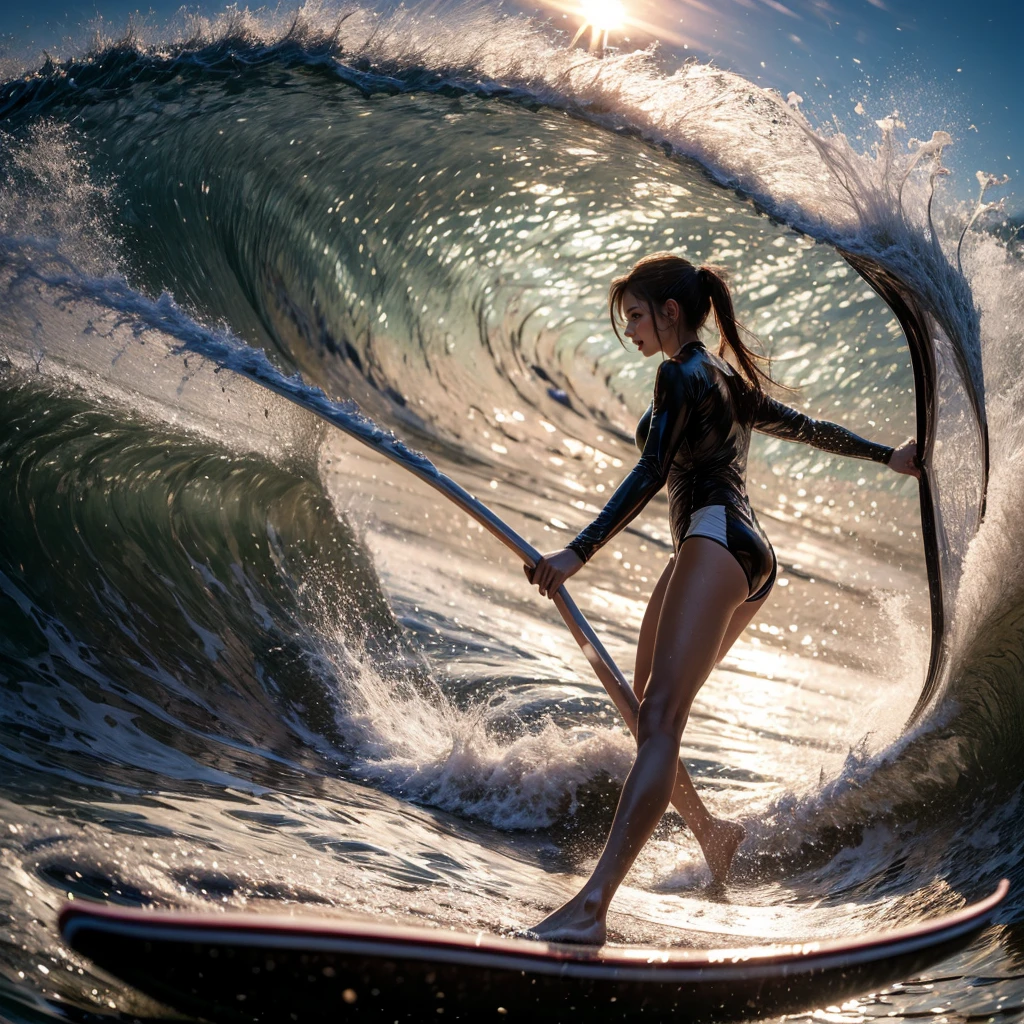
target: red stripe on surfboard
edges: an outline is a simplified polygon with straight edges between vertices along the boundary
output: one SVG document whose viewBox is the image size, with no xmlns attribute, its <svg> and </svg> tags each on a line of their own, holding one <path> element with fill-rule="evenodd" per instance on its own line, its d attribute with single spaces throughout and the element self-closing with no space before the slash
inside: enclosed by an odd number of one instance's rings
<svg viewBox="0 0 1024 1024">
<path fill-rule="evenodd" d="M 1009 882 L 1004 879 L 990 896 L 944 916 L 896 929 L 847 939 L 831 939 L 763 946 L 693 950 L 613 947 L 576 947 L 494 936 L 487 933 L 465 934 L 405 926 L 392 926 L 359 920 L 305 919 L 245 913 L 216 914 L 124 908 L 98 904 L 67 903 L 59 914 L 59 926 L 62 933 L 90 924 L 159 929 L 169 940 L 175 931 L 207 933 L 208 941 L 227 944 L 234 937 L 278 937 L 289 940 L 352 940 L 384 946 L 402 945 L 437 951 L 443 949 L 454 952 L 499 954 L 534 961 L 553 961 L 614 967 L 712 967 L 739 962 L 765 964 L 797 958 L 804 961 L 871 950 L 877 953 L 887 947 L 916 942 L 975 923 L 994 912 L 1008 892 Z"/>
</svg>

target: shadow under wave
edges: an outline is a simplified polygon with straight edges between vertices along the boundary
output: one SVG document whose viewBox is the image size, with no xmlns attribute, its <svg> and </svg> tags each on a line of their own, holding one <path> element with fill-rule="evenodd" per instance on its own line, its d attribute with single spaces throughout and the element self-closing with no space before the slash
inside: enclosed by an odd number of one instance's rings
<svg viewBox="0 0 1024 1024">
<path fill-rule="evenodd" d="M 283 778 L 332 774 L 350 751 L 333 674 L 371 658 L 388 686 L 429 688 L 427 676 L 380 589 L 371 558 L 313 477 L 102 410 L 67 385 L 25 379 L 11 371 L 0 389 L 0 570 L 3 700 L 0 704 L 0 745 L 5 761 L 25 771 L 135 792 L 172 785 L 178 792 L 276 787 Z M 309 639 L 325 631 L 335 639 L 329 670 L 319 664 Z"/>
</svg>

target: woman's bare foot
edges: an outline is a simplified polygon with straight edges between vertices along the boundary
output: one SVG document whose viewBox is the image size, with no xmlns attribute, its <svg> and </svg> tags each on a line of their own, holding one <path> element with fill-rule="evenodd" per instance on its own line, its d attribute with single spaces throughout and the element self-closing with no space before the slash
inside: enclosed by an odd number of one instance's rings
<svg viewBox="0 0 1024 1024">
<path fill-rule="evenodd" d="M 603 945 L 606 939 L 607 928 L 602 915 L 600 917 L 601 905 L 599 892 L 588 895 L 581 893 L 575 897 L 528 931 L 529 937 L 550 942 L 573 943 L 593 945 Z"/>
<path fill-rule="evenodd" d="M 736 852 L 746 835 L 746 830 L 739 823 L 716 818 L 703 849 L 714 882 L 725 882 Z"/>
</svg>

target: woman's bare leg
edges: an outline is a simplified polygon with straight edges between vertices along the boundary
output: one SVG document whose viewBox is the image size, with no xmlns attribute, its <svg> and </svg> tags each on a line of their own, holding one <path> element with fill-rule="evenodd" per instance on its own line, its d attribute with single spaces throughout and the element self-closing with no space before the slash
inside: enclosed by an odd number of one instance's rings
<svg viewBox="0 0 1024 1024">
<path fill-rule="evenodd" d="M 534 929 L 540 937 L 555 941 L 603 943 L 606 932 L 605 919 L 612 897 L 667 807 L 679 775 L 685 778 L 683 814 L 705 851 L 715 853 L 717 822 L 704 807 L 678 759 L 680 741 L 693 699 L 713 667 L 735 613 L 747 598 L 748 583 L 737 561 L 724 547 L 706 538 L 693 537 L 683 544 L 666 587 L 650 675 L 638 714 L 638 755 L 625 781 L 609 836 L 594 872 L 579 894 Z"/>
<path fill-rule="evenodd" d="M 698 840 L 715 881 L 724 881 L 737 850 L 745 836 L 745 830 L 739 823 L 716 817 L 710 813 L 696 791 L 684 765 L 680 762 L 677 768 L 676 784 L 672 799 L 673 806 L 688 811 L 684 818 Z M 654 587 L 643 619 L 638 640 L 633 685 L 637 697 L 642 701 L 653 662 L 656 634 L 666 591 L 675 561 L 671 559 Z M 767 595 L 756 602 L 744 602 L 733 613 L 718 652 L 717 662 L 724 657 L 767 599 Z"/>
<path fill-rule="evenodd" d="M 652 666 L 656 635 L 665 593 L 675 564 L 675 556 L 671 556 L 654 587 L 643 617 L 637 643 L 633 681 L 633 689 L 638 700 L 642 700 Z"/>
<path fill-rule="evenodd" d="M 736 853 L 746 834 L 744 827 L 737 822 L 713 816 L 700 798 L 684 765 L 680 760 L 677 770 L 676 784 L 671 802 L 679 809 L 701 847 L 714 881 L 721 882 L 726 878 Z M 741 604 L 734 613 L 719 649 L 716 662 L 722 660 L 767 599 L 767 595 L 756 602 Z"/>
<path fill-rule="evenodd" d="M 674 564 L 674 555 L 669 560 L 653 590 L 643 618 L 638 638 L 633 679 L 633 689 L 638 699 L 642 700 L 651 669 L 656 635 L 665 593 Z M 767 600 L 768 595 L 755 602 L 744 602 L 735 612 L 730 622 L 718 654 L 717 662 L 722 660 Z"/>
<path fill-rule="evenodd" d="M 718 654 L 717 661 L 721 661 L 726 655 L 739 637 L 768 599 L 770 592 L 755 602 L 744 602 L 735 612 L 727 630 Z"/>
</svg>

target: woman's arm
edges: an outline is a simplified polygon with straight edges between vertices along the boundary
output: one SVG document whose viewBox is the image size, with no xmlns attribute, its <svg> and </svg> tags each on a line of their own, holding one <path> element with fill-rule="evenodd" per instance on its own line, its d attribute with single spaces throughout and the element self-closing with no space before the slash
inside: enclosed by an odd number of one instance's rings
<svg viewBox="0 0 1024 1024">
<path fill-rule="evenodd" d="M 664 484 L 687 423 L 691 404 L 688 400 L 687 376 L 676 362 L 666 361 L 660 365 L 656 378 L 650 428 L 640 459 L 618 487 L 595 520 L 581 531 L 567 546 L 585 562 L 602 546 L 629 523 L 643 508 Z"/>
<path fill-rule="evenodd" d="M 756 409 L 753 424 L 754 429 L 772 436 L 805 443 L 822 450 L 838 454 L 889 464 L 894 448 L 867 440 L 839 425 L 828 421 L 814 419 L 764 394 L 761 398 Z"/>
<path fill-rule="evenodd" d="M 650 429 L 642 454 L 636 465 L 617 488 L 599 515 L 562 550 L 544 556 L 533 570 L 525 566 L 527 578 L 539 587 L 542 594 L 552 597 L 564 581 L 581 567 L 602 546 L 628 524 L 663 486 L 687 424 L 690 407 L 687 376 L 677 363 L 667 360 L 660 365 L 656 379 Z"/>
</svg>

